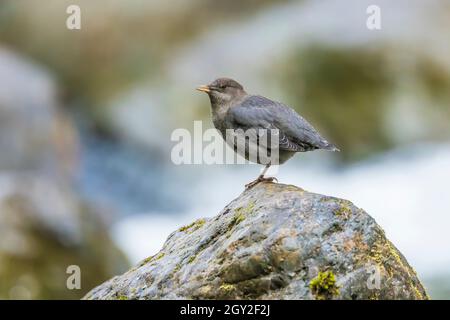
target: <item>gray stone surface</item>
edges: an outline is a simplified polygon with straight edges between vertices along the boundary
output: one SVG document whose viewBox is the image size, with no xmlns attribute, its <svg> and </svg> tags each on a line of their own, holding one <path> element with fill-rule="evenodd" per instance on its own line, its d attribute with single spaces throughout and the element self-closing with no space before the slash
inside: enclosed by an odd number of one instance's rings
<svg viewBox="0 0 450 320">
<path fill-rule="evenodd" d="M 402 255 L 385 236 L 384 232 L 367 213 L 345 200 L 308 192 L 294 186 L 269 183 L 262 183 L 246 191 L 228 205 L 215 218 L 201 219 L 172 233 L 159 253 L 143 261 L 125 274 L 116 277 L 99 286 L 86 295 L 85 299 L 307 299 L 429 299 L 427 294 L 413 270 Z M 379 271 L 379 290 L 373 275 Z"/>
</svg>

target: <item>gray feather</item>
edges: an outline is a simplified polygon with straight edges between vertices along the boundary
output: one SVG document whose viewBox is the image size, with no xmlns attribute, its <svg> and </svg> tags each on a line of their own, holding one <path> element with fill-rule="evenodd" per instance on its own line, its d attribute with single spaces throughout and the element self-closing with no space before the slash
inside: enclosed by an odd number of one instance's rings
<svg viewBox="0 0 450 320">
<path fill-rule="evenodd" d="M 323 138 L 306 120 L 289 107 L 281 103 L 273 101 L 265 97 L 250 95 L 245 98 L 241 103 L 231 108 L 227 114 L 226 121 L 235 128 L 241 128 L 246 131 L 248 128 L 271 129 L 279 129 L 279 146 L 281 150 L 296 152 L 310 151 L 316 149 L 323 149 L 333 151 L 339 151 L 336 147 Z"/>
</svg>

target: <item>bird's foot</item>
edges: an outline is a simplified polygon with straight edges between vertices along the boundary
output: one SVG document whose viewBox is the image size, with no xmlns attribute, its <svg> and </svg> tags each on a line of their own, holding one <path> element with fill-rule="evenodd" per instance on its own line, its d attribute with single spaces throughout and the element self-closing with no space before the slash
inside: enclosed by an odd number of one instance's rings
<svg viewBox="0 0 450 320">
<path fill-rule="evenodd" d="M 261 182 L 271 182 L 275 181 L 278 182 L 277 178 L 273 177 L 258 177 L 257 179 L 245 185 L 246 190 L 250 189 Z"/>
</svg>

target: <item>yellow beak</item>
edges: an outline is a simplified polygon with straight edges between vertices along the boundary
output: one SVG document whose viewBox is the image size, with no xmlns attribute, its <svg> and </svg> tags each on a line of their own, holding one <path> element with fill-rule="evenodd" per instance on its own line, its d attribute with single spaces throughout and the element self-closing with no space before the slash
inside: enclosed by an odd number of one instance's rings
<svg viewBox="0 0 450 320">
<path fill-rule="evenodd" d="M 204 92 L 208 92 L 206 93 L 210 92 L 210 90 L 208 86 L 206 85 L 202 85 L 198 87 L 197 86 L 196 90 Z"/>
</svg>

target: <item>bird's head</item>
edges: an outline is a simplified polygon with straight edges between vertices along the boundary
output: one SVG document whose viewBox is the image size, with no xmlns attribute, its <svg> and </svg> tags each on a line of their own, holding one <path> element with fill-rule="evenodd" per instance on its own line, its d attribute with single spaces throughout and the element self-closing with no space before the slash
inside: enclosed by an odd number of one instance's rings
<svg viewBox="0 0 450 320">
<path fill-rule="evenodd" d="M 206 92 L 209 96 L 212 104 L 219 103 L 228 103 L 238 99 L 246 95 L 246 93 L 241 85 L 236 81 L 232 79 L 228 78 L 220 78 L 215 80 L 211 83 L 207 85 L 203 85 L 197 88 L 198 91 Z"/>
</svg>

